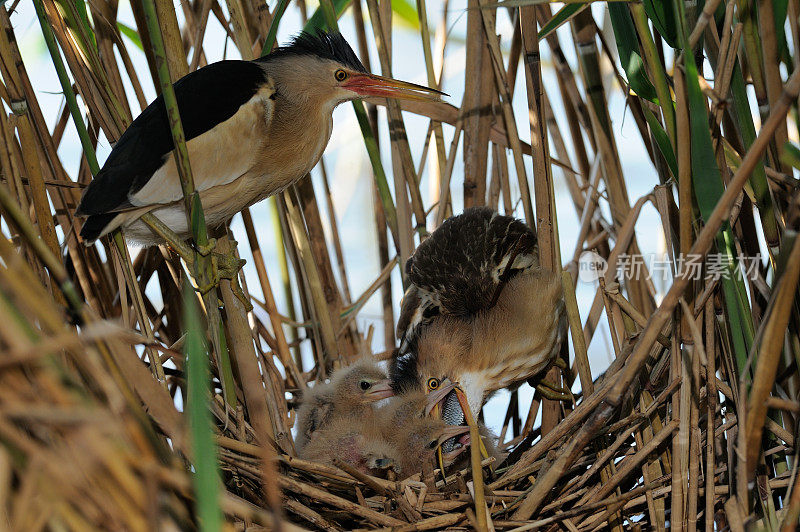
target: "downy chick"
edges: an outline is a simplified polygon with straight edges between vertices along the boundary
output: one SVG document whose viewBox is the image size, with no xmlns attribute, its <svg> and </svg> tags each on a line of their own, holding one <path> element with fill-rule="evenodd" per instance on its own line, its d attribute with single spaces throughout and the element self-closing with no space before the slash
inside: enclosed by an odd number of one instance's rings
<svg viewBox="0 0 800 532">
<path fill-rule="evenodd" d="M 333 459 L 337 458 L 368 474 L 379 476 L 382 471 L 395 466 L 396 453 L 389 443 L 384 439 L 379 426 L 374 415 L 360 416 L 338 416 L 332 420 L 323 428 L 315 432 L 313 437 L 300 451 L 301 458 L 329 465 L 335 465 Z"/>
<path fill-rule="evenodd" d="M 429 417 L 430 409 L 436 403 L 434 398 L 418 391 L 412 391 L 408 393 L 394 397 L 384 406 L 377 410 L 376 417 L 380 420 L 382 436 L 391 449 L 391 455 L 399 478 L 406 478 L 429 467 L 436 466 L 436 448 L 450 438 L 461 439 L 468 430 L 467 426 L 449 426 L 439 417 Z M 451 464 L 464 449 L 460 448 L 453 452 L 443 454 L 444 465 Z"/>
<path fill-rule="evenodd" d="M 333 374 L 329 383 L 316 385 L 305 392 L 297 416 L 298 429 L 295 443 L 298 453 L 302 454 L 303 449 L 309 442 L 314 434 L 323 429 L 336 418 L 346 418 L 354 415 L 358 416 L 366 411 L 371 412 L 373 403 L 393 395 L 392 388 L 385 372 L 372 360 L 362 360 L 340 369 Z"/>
</svg>

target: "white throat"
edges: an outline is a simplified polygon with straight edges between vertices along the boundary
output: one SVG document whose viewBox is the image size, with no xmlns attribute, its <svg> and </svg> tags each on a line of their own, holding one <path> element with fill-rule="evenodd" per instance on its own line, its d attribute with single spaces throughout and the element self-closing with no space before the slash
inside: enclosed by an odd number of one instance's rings
<svg viewBox="0 0 800 532">
<path fill-rule="evenodd" d="M 483 375 L 479 373 L 468 372 L 461 375 L 459 382 L 462 389 L 466 395 L 468 403 L 474 419 L 477 420 L 484 402 L 486 390 L 489 388 L 484 379 Z"/>
</svg>

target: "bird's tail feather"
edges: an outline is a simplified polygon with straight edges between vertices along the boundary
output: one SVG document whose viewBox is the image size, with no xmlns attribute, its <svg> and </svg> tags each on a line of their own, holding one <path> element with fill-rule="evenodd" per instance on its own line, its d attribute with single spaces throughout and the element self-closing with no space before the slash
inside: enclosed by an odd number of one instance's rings
<svg viewBox="0 0 800 532">
<path fill-rule="evenodd" d="M 80 233 L 86 245 L 90 245 L 98 238 L 104 234 L 104 230 L 113 220 L 119 213 L 103 213 L 89 216 L 85 221 Z"/>
</svg>

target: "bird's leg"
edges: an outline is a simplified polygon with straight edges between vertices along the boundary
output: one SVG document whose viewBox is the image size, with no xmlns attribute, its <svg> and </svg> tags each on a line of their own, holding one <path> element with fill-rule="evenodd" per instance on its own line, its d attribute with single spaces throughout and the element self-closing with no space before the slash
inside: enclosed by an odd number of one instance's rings
<svg viewBox="0 0 800 532">
<path fill-rule="evenodd" d="M 194 245 L 195 250 L 202 256 L 207 256 L 213 252 L 216 247 L 217 243 L 217 239 L 215 238 L 209 237 L 206 245 L 202 246 L 196 243 Z"/>
<path fill-rule="evenodd" d="M 558 401 L 570 402 L 574 403 L 574 397 L 569 389 L 555 385 L 546 381 L 541 381 L 535 385 L 535 389 L 544 397 L 549 400 Z"/>
<path fill-rule="evenodd" d="M 234 253 L 237 243 L 234 239 L 230 239 L 230 250 L 226 253 L 212 253 L 212 258 L 215 262 L 217 282 L 222 279 L 229 280 L 232 293 L 242 302 L 247 312 L 253 311 L 253 306 L 241 287 L 237 275 L 247 261 L 238 257 Z"/>
<path fill-rule="evenodd" d="M 165 241 L 171 249 L 172 249 L 188 264 L 192 264 L 194 260 L 192 248 L 179 236 L 154 215 L 148 212 L 142 215 L 140 219 L 155 233 Z"/>
<path fill-rule="evenodd" d="M 254 308 L 244 293 L 238 281 L 238 273 L 244 265 L 246 261 L 235 256 L 232 251 L 225 253 L 212 252 L 216 245 L 216 239 L 210 238 L 206 246 L 192 248 L 178 235 L 152 213 L 146 213 L 140 218 L 143 222 L 169 245 L 184 261 L 195 280 L 200 278 L 195 252 L 203 256 L 211 255 L 213 272 L 210 280 L 207 284 L 196 286 L 196 290 L 204 294 L 219 284 L 220 280 L 225 279 L 230 280 L 232 293 L 243 303 L 248 312 Z"/>
</svg>

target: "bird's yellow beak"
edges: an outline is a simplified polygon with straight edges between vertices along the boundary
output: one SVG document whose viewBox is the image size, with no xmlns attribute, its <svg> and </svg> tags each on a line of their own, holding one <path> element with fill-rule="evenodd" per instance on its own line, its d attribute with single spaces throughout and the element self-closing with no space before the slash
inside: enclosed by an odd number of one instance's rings
<svg viewBox="0 0 800 532">
<path fill-rule="evenodd" d="M 353 91 L 363 97 L 379 97 L 414 100 L 440 101 L 442 96 L 447 94 L 436 89 L 376 75 L 363 73 L 351 73 L 348 80 L 342 84 L 343 88 Z"/>
<path fill-rule="evenodd" d="M 394 391 L 392 388 L 390 379 L 386 379 L 374 383 L 365 394 L 365 395 L 369 400 L 376 401 L 394 396 Z"/>
<path fill-rule="evenodd" d="M 473 446 L 473 441 L 477 439 L 478 445 L 477 470 L 473 470 L 473 474 L 478 474 L 480 467 L 480 455 L 488 459 L 488 452 L 479 434 L 478 426 L 471 412 L 466 394 L 457 383 L 453 383 L 448 379 L 444 379 L 436 390 L 428 392 L 425 414 L 440 417 L 442 413 L 442 403 L 449 393 L 454 392 L 464 416 L 466 425 L 448 425 L 438 441 L 437 458 L 443 478 L 445 478 L 445 468 L 450 464 L 466 449 Z M 442 446 L 447 440 L 469 432 L 469 437 L 463 442 L 463 446 L 449 452 L 444 452 Z"/>
<path fill-rule="evenodd" d="M 425 415 L 430 415 L 436 406 L 441 406 L 441 403 L 451 391 L 457 388 L 457 384 L 453 383 L 446 379 L 440 385 L 438 389 L 431 391 L 427 394 L 427 402 L 425 410 Z"/>
</svg>

